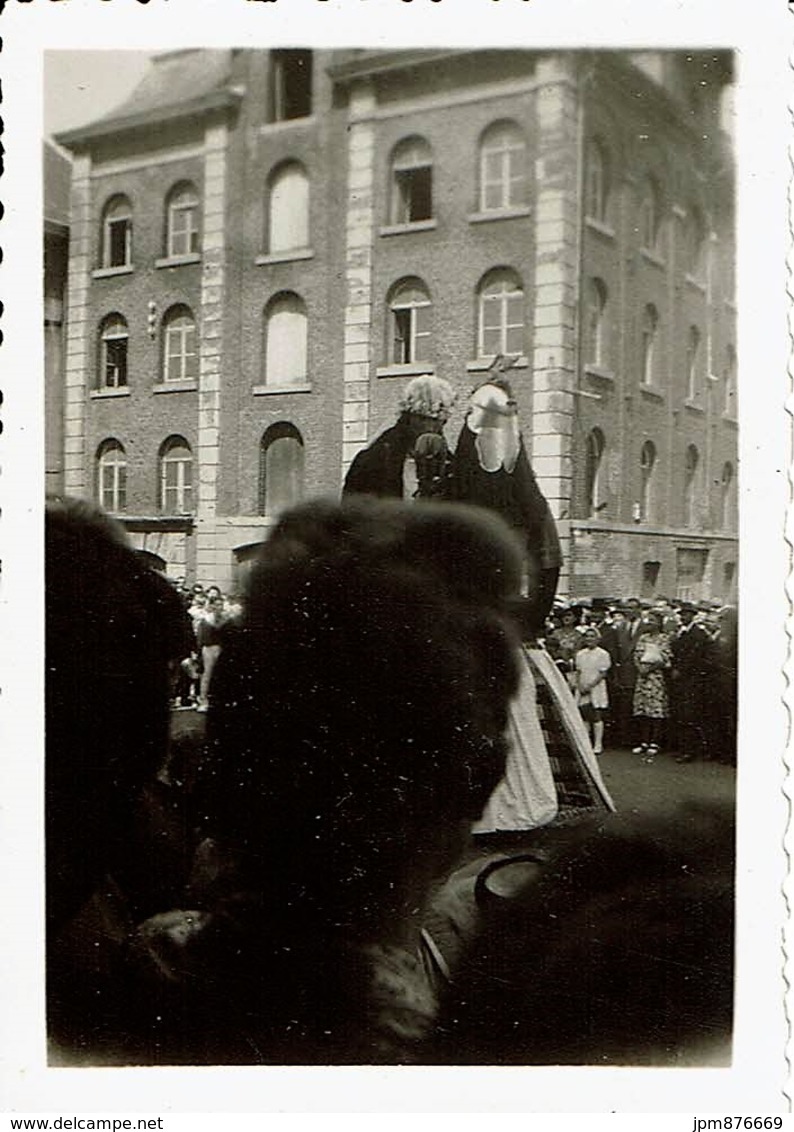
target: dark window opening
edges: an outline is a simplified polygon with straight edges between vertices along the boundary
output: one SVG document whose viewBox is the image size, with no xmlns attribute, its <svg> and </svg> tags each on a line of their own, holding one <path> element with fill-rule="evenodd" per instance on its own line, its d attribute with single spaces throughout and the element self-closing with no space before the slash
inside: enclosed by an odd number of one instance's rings
<svg viewBox="0 0 794 1132">
<path fill-rule="evenodd" d="M 723 578 L 722 595 L 725 600 L 729 599 L 732 595 L 733 591 L 733 587 L 736 570 L 736 563 L 731 561 L 723 564 Z"/>
<path fill-rule="evenodd" d="M 308 117 L 312 111 L 312 51 L 301 49 L 285 49 L 271 52 L 271 95 L 270 120 L 274 122 Z"/>
<path fill-rule="evenodd" d="M 660 571 L 661 563 L 657 561 L 645 561 L 642 567 L 642 575 L 640 591 L 640 597 L 646 599 L 655 597 L 657 583 Z"/>
<path fill-rule="evenodd" d="M 123 387 L 127 385 L 127 339 L 118 339 L 116 340 L 106 340 L 105 345 L 106 356 L 105 375 L 105 385 L 110 388 Z"/>
<path fill-rule="evenodd" d="M 397 211 L 395 223 L 408 223 L 432 219 L 432 166 L 418 167 L 420 168 L 395 170 L 395 180 L 397 195 Z"/>
<path fill-rule="evenodd" d="M 394 362 L 399 364 L 412 362 L 410 347 L 411 343 L 411 311 L 407 309 L 394 311 Z"/>
<path fill-rule="evenodd" d="M 126 266 L 128 262 L 129 234 L 130 223 L 128 219 L 113 220 L 108 223 L 108 267 Z"/>
</svg>

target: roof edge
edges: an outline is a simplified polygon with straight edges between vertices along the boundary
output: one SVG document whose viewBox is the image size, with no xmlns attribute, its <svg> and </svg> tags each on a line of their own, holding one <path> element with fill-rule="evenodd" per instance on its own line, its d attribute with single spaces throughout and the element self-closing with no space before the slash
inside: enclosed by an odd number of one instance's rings
<svg viewBox="0 0 794 1132">
<path fill-rule="evenodd" d="M 232 109 L 239 105 L 244 93 L 240 89 L 226 89 L 210 93 L 189 101 L 161 109 L 154 109 L 125 117 L 103 119 L 90 124 L 53 135 L 55 141 L 67 150 L 86 147 L 88 143 L 151 125 L 167 122 L 210 112 L 214 110 Z"/>
<path fill-rule="evenodd" d="M 401 70 L 421 64 L 430 63 L 472 53 L 476 49 L 468 48 L 457 49 L 449 48 L 435 50 L 431 48 L 408 48 L 386 51 L 374 48 L 363 57 L 328 66 L 328 73 L 333 80 L 340 82 L 349 82 L 359 78 Z"/>
</svg>

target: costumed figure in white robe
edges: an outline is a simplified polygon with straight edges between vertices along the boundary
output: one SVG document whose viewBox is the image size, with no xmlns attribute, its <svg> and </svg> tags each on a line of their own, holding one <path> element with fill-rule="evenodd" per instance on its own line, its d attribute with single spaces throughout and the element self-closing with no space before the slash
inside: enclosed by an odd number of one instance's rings
<svg viewBox="0 0 794 1132">
<path fill-rule="evenodd" d="M 510 745 L 504 777 L 493 792 L 479 821 L 473 827 L 473 833 L 527 830 L 586 813 L 614 808 L 604 785 L 583 720 L 569 688 L 550 656 L 537 642 L 552 605 L 562 559 L 554 519 L 533 475 L 520 432 L 517 407 L 509 385 L 499 374 L 512 363 L 500 357 L 491 369 L 495 376 L 474 391 L 453 461 L 451 498 L 497 511 L 521 538 L 526 554 L 526 595 L 517 603 L 524 641 L 520 689 L 511 703 L 509 729 Z"/>
</svg>

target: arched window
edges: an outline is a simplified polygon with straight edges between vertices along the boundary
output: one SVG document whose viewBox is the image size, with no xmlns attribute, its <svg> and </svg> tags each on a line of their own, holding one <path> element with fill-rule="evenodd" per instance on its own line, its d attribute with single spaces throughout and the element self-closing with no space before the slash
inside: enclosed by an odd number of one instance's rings
<svg viewBox="0 0 794 1132">
<path fill-rule="evenodd" d="M 689 527 L 695 526 L 697 514 L 697 493 L 699 458 L 698 448 L 693 444 L 689 444 L 686 449 L 685 460 L 684 507 L 684 526 Z"/>
<path fill-rule="evenodd" d="M 732 463 L 728 461 L 723 465 L 720 482 L 720 492 L 719 523 L 720 529 L 728 531 L 733 530 L 735 524 L 734 515 L 734 468 Z"/>
<path fill-rule="evenodd" d="M 168 197 L 166 209 L 167 214 L 166 255 L 170 257 L 188 256 L 199 252 L 200 242 L 199 197 L 194 185 L 183 181 L 174 187 Z"/>
<path fill-rule="evenodd" d="M 424 362 L 430 360 L 432 304 L 427 291 L 421 280 L 409 279 L 398 284 L 392 292 L 389 302 L 391 337 L 390 362 L 398 364 Z"/>
<path fill-rule="evenodd" d="M 585 316 L 585 363 L 602 367 L 605 363 L 605 356 L 606 324 L 605 315 L 608 293 L 605 283 L 600 278 L 592 278 L 587 281 L 585 296 L 586 307 Z"/>
<path fill-rule="evenodd" d="M 278 167 L 269 177 L 267 195 L 267 229 L 266 248 L 269 253 L 273 254 L 307 248 L 309 244 L 309 180 L 303 167 L 295 161 Z"/>
<path fill-rule="evenodd" d="M 658 247 L 661 223 L 661 204 L 659 187 L 655 179 L 651 177 L 646 177 L 642 185 L 638 218 L 638 227 L 641 246 L 650 251 L 656 251 Z"/>
<path fill-rule="evenodd" d="M 116 439 L 108 439 L 100 446 L 97 456 L 97 501 L 103 509 L 112 513 L 122 512 L 126 510 L 127 474 L 127 458 L 123 447 Z"/>
<path fill-rule="evenodd" d="M 495 211 L 519 207 L 527 204 L 527 159 L 525 138 L 518 126 L 511 122 L 496 122 L 483 133 L 480 145 L 480 211 Z"/>
<path fill-rule="evenodd" d="M 308 321 L 304 302 L 299 296 L 291 292 L 284 292 L 275 296 L 266 307 L 264 318 L 264 332 L 265 384 L 273 387 L 299 385 L 308 384 L 307 348 L 308 332 Z"/>
<path fill-rule="evenodd" d="M 198 380 L 198 349 L 196 325 L 191 311 L 185 306 L 180 305 L 172 308 L 165 313 L 163 320 L 163 348 L 162 381 Z"/>
<path fill-rule="evenodd" d="M 395 224 L 407 224 L 431 219 L 433 214 L 432 189 L 432 155 L 430 147 L 423 138 L 411 137 L 400 142 L 393 151 L 390 164 L 390 223 Z"/>
<path fill-rule="evenodd" d="M 605 449 L 605 438 L 603 432 L 598 428 L 593 428 L 587 436 L 586 449 L 585 476 L 586 504 L 588 517 L 594 517 L 604 510 L 606 496 L 602 481 L 602 468 Z"/>
<path fill-rule="evenodd" d="M 652 441 L 648 440 L 642 445 L 640 460 L 640 485 L 639 518 L 648 521 L 653 517 L 653 475 L 656 462 L 656 448 Z"/>
<path fill-rule="evenodd" d="M 591 140 L 587 146 L 585 162 L 585 212 L 587 217 L 603 223 L 607 217 L 607 209 L 609 190 L 609 164 L 607 154 L 603 145 L 598 140 Z"/>
<path fill-rule="evenodd" d="M 262 439 L 260 447 L 259 513 L 273 518 L 301 500 L 304 489 L 304 444 L 300 433 L 294 426 L 286 422 L 280 422 L 268 428 Z"/>
<path fill-rule="evenodd" d="M 647 304 L 644 309 L 641 322 L 641 339 L 640 364 L 641 382 L 646 385 L 651 386 L 655 384 L 656 370 L 656 349 L 658 333 L 659 316 L 654 304 Z"/>
<path fill-rule="evenodd" d="M 175 515 L 191 513 L 193 509 L 193 456 L 188 444 L 181 436 L 171 436 L 163 445 L 160 452 L 160 509 L 167 514 Z"/>
<path fill-rule="evenodd" d="M 122 195 L 118 195 L 111 198 L 105 206 L 102 216 L 101 245 L 100 264 L 105 268 L 128 266 L 132 265 L 132 207 L 128 198 Z"/>
<path fill-rule="evenodd" d="M 699 371 L 700 333 L 697 327 L 691 326 L 688 333 L 686 359 L 687 390 L 686 394 L 687 400 L 694 401 L 697 397 L 700 388 Z"/>
<path fill-rule="evenodd" d="M 481 357 L 502 354 L 522 355 L 525 351 L 524 333 L 525 299 L 522 283 L 516 273 L 508 269 L 500 269 L 489 273 L 481 282 L 478 291 L 478 352 Z"/>
<path fill-rule="evenodd" d="M 99 389 L 122 388 L 127 386 L 128 374 L 128 329 L 126 320 L 119 313 L 112 313 L 104 319 L 100 327 L 100 339 L 98 385 Z"/>
<path fill-rule="evenodd" d="M 723 387 L 723 413 L 727 416 L 732 418 L 736 417 L 736 352 L 733 346 L 729 345 L 726 352 Z"/>
<path fill-rule="evenodd" d="M 704 270 L 704 259 L 706 236 L 706 226 L 702 211 L 696 206 L 689 211 L 685 228 L 686 241 L 684 251 L 684 260 L 686 273 L 698 280 L 702 275 Z"/>
</svg>

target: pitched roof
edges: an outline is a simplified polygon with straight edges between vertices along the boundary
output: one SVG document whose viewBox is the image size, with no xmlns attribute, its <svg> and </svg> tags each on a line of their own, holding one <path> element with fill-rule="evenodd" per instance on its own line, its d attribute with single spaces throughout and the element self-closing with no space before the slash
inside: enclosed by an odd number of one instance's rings
<svg viewBox="0 0 794 1132">
<path fill-rule="evenodd" d="M 57 228 L 67 228 L 69 224 L 71 176 L 71 162 L 46 138 L 43 147 L 43 180 L 44 222 Z"/>
<path fill-rule="evenodd" d="M 120 105 L 92 123 L 57 135 L 56 140 L 69 149 L 101 137 L 222 106 L 236 104 L 242 93 L 231 87 L 231 50 L 188 49 L 164 53 L 153 57 L 149 67 L 138 85 Z"/>
</svg>

